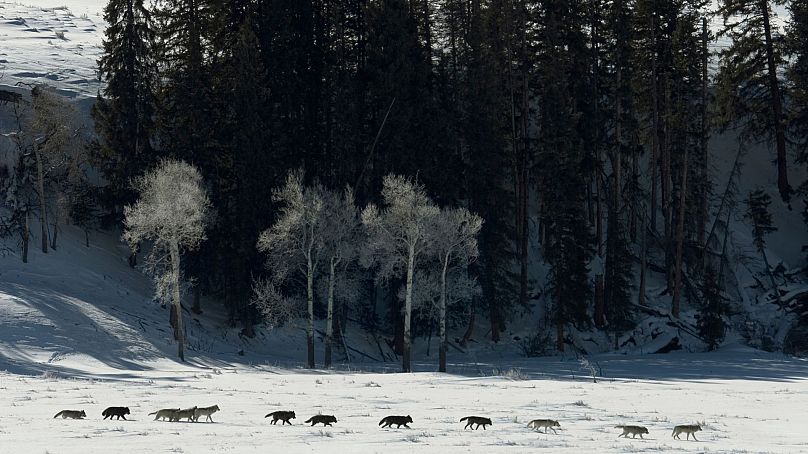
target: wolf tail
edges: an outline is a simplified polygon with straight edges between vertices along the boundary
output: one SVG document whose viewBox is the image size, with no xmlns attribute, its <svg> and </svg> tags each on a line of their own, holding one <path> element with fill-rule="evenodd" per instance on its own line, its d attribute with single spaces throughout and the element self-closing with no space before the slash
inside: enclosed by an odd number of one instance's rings
<svg viewBox="0 0 808 454">
<path fill-rule="evenodd" d="M 464 417 L 460 419 L 460 422 L 462 422 L 468 419 L 468 417 Z"/>
<path fill-rule="evenodd" d="M 54 419 L 60 416 L 65 412 L 63 411 L 61 411 L 55 415 L 54 418 Z"/>
</svg>

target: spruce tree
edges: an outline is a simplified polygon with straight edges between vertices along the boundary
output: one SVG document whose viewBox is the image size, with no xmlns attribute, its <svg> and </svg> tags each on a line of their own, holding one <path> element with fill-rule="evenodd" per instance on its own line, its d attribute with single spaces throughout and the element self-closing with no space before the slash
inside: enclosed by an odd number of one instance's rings
<svg viewBox="0 0 808 454">
<path fill-rule="evenodd" d="M 104 9 L 104 19 L 109 25 L 105 31 L 102 56 L 99 61 L 99 75 L 106 83 L 103 96 L 99 95 L 92 111 L 99 138 L 94 150 L 95 158 L 107 181 L 104 193 L 104 203 L 116 218 L 122 215 L 122 206 L 134 202 L 135 195 L 131 187 L 131 180 L 156 164 L 157 157 L 152 145 L 154 134 L 155 91 L 158 80 L 155 53 L 155 27 L 151 11 L 145 7 L 142 0 L 111 0 Z"/>
<path fill-rule="evenodd" d="M 539 152 L 537 156 L 540 194 L 546 215 L 547 238 L 542 252 L 550 266 L 549 283 L 553 305 L 552 309 L 558 350 L 563 352 L 566 339 L 566 325 L 572 324 L 578 327 L 586 327 L 591 323 L 587 311 L 593 290 L 588 275 L 588 264 L 592 256 L 592 240 L 586 210 L 587 179 L 582 171 L 590 157 L 586 143 L 592 133 L 587 118 L 591 118 L 591 82 L 588 72 L 588 41 L 584 31 L 586 23 L 582 2 L 573 0 L 560 2 L 552 1 L 541 2 L 543 17 L 534 19 L 544 24 L 538 32 L 541 52 L 538 57 L 535 85 L 539 88 L 538 110 Z"/>
<path fill-rule="evenodd" d="M 791 18 L 786 39 L 787 43 L 787 52 L 791 59 L 791 64 L 788 69 L 787 75 L 793 90 L 791 94 L 793 108 L 790 120 L 790 137 L 797 148 L 799 162 L 803 164 L 808 163 L 808 0 L 793 0 L 789 6 Z M 803 182 L 802 191 L 804 195 L 808 190 L 808 186 Z"/>
<path fill-rule="evenodd" d="M 724 317 L 730 313 L 730 307 L 727 301 L 721 294 L 720 276 L 716 272 L 712 266 L 707 266 L 699 287 L 701 294 L 701 302 L 697 324 L 698 331 L 703 340 L 707 343 L 707 347 L 709 351 L 715 350 L 721 343 L 725 336 L 727 324 Z"/>
<path fill-rule="evenodd" d="M 720 53 L 721 64 L 717 77 L 718 93 L 718 105 L 723 126 L 741 125 L 744 138 L 753 141 L 769 140 L 775 143 L 778 189 L 782 199 L 786 204 L 790 201 L 792 189 L 789 185 L 787 171 L 788 165 L 786 133 L 785 87 L 781 78 L 785 65 L 779 32 L 770 0 L 721 0 L 719 11 L 723 19 L 723 27 L 717 36 L 731 39 L 731 44 Z"/>
<path fill-rule="evenodd" d="M 480 1 L 473 1 L 469 21 L 468 47 L 467 60 L 461 64 L 467 68 L 468 81 L 458 96 L 466 111 L 461 124 L 463 139 L 467 146 L 463 183 L 471 210 L 480 214 L 484 221 L 479 240 L 480 258 L 472 267 L 479 277 L 482 293 L 479 303 L 487 310 L 491 329 L 491 338 L 497 343 L 518 297 L 519 285 L 518 277 L 514 271 L 516 261 L 514 218 L 514 196 L 508 183 L 511 170 L 505 136 L 506 126 L 504 112 L 508 112 L 505 101 L 507 94 L 500 83 L 501 77 L 498 44 L 501 38 L 497 25 L 498 16 L 496 9 L 482 9 Z"/>
<path fill-rule="evenodd" d="M 633 279 L 632 257 L 628 242 L 627 230 L 628 218 L 633 212 L 630 208 L 635 202 L 629 198 L 625 190 L 632 178 L 626 178 L 629 170 L 627 163 L 631 162 L 636 148 L 632 144 L 638 133 L 633 103 L 632 68 L 633 47 L 632 18 L 633 11 L 631 2 L 627 0 L 617 0 L 612 3 L 604 13 L 604 23 L 597 29 L 601 31 L 598 37 L 593 37 L 593 42 L 602 41 L 603 56 L 598 56 L 598 76 L 604 80 L 594 82 L 600 85 L 598 92 L 604 94 L 603 114 L 595 118 L 603 118 L 604 125 L 598 125 L 604 132 L 607 142 L 602 146 L 607 152 L 611 168 L 607 216 L 606 248 L 604 286 L 605 312 L 608 329 L 614 333 L 616 349 L 619 333 L 633 327 L 630 296 Z"/>
<path fill-rule="evenodd" d="M 773 225 L 772 216 L 768 209 L 771 202 L 771 197 L 761 189 L 750 192 L 745 202 L 747 207 L 745 217 L 752 223 L 752 228 L 753 242 L 764 263 L 766 273 L 769 278 L 772 289 L 779 305 L 780 299 L 779 293 L 766 252 L 766 242 L 765 237 L 778 229 Z"/>
</svg>

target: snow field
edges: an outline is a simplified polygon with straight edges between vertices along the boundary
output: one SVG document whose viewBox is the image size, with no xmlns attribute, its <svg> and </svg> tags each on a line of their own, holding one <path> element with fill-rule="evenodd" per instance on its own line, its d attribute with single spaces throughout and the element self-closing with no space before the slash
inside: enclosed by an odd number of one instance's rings
<svg viewBox="0 0 808 454">
<path fill-rule="evenodd" d="M 785 453 L 808 452 L 804 407 L 808 393 L 808 381 L 713 380 L 687 381 L 614 380 L 595 383 L 581 380 L 513 380 L 502 377 L 466 377 L 428 373 L 398 374 L 328 373 L 244 367 L 223 370 L 154 370 L 120 376 L 115 379 L 68 379 L 0 374 L 0 393 L 5 403 L 0 422 L 0 444 L 6 452 L 88 453 L 124 447 L 130 452 L 253 452 L 264 447 L 289 452 L 412 452 L 416 449 L 434 452 L 524 452 L 540 449 L 546 452 L 780 452 Z M 216 423 L 156 422 L 147 413 L 170 407 L 210 406 L 217 403 L 222 410 L 212 416 Z M 698 442 L 671 439 L 673 425 L 703 423 Z M 535 432 L 525 427 L 529 419 L 550 418 L 560 421 L 558 435 Z M 414 419 L 410 429 L 380 429 L 377 422 L 386 415 L 408 415 Z M 650 431 L 645 440 L 616 438 L 622 432 L 613 426 L 620 424 L 645 425 Z M 107 406 L 128 406 L 131 410 L 130 421 L 103 421 L 101 413 Z M 295 410 L 294 426 L 271 425 L 264 415 L 275 410 Z M 471 415 L 488 416 L 494 423 L 486 430 L 464 430 L 460 418 Z M 318 413 L 335 415 L 339 421 L 332 427 L 310 427 L 302 422 Z M 86 410 L 86 420 L 52 419 L 62 409 Z"/>
</svg>

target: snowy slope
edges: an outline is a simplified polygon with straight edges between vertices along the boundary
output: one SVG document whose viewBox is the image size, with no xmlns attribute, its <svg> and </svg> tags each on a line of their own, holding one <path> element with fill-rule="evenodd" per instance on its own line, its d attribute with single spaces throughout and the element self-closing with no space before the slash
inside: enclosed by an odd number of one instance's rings
<svg viewBox="0 0 808 454">
<path fill-rule="evenodd" d="M 96 95 L 101 86 L 97 74 L 97 61 L 101 54 L 101 46 L 105 24 L 101 13 L 106 2 L 96 0 L 32 0 L 28 2 L 16 2 L 0 1 L 0 68 L 2 75 L 1 84 L 6 85 L 46 83 L 55 87 L 63 94 L 69 96 L 91 97 Z"/>
</svg>

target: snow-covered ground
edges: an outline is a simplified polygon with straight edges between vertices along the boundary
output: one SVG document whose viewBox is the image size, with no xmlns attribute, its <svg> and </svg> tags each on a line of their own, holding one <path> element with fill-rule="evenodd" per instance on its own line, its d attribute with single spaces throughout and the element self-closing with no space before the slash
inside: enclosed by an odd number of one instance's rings
<svg viewBox="0 0 808 454">
<path fill-rule="evenodd" d="M 106 26 L 102 12 L 105 2 L 97 0 L 34 0 L 18 2 L 10 2 L 3 0 L 0 4 L 0 84 L 11 86 L 19 84 L 50 84 L 66 96 L 92 97 L 96 95 L 101 86 L 97 73 L 97 61 L 100 57 L 103 32 Z"/>
<path fill-rule="evenodd" d="M 549 377 L 575 367 L 575 363 L 553 360 L 524 363 L 519 373 L 491 377 L 492 369 L 480 369 L 479 374 L 453 375 L 429 373 L 395 374 L 308 371 L 244 365 L 206 369 L 157 363 L 154 369 L 135 371 L 108 369 L 90 370 L 80 379 L 56 374 L 34 377 L 0 373 L 0 389 L 4 401 L 0 422 L 0 444 L 5 452 L 87 453 L 121 450 L 128 452 L 258 452 L 262 450 L 289 452 L 456 452 L 565 452 L 570 453 L 665 452 L 808 453 L 808 440 L 805 436 L 808 362 L 742 351 L 705 355 L 676 355 L 660 357 L 602 358 L 600 363 L 607 375 L 613 365 L 617 375 L 594 383 L 582 376 Z M 216 405 L 222 410 L 212 416 L 216 423 L 156 422 L 147 414 L 162 408 Z M 702 424 L 697 441 L 676 440 L 670 435 L 674 424 Z M 561 426 L 557 434 L 536 433 L 525 426 L 533 418 L 557 419 Z M 379 420 L 386 415 L 412 415 L 411 429 L 379 429 Z M 646 439 L 618 439 L 617 424 L 640 424 L 649 429 Z M 275 410 L 294 410 L 297 416 L 292 426 L 271 425 L 264 415 Z M 494 423 L 486 430 L 464 430 L 459 418 L 471 415 L 488 416 Z M 108 406 L 129 406 L 131 421 L 103 421 L 100 413 Z M 335 415 L 338 421 L 333 427 L 310 427 L 302 422 L 318 413 Z M 51 419 L 62 409 L 86 410 L 87 420 Z M 522 373 L 550 375 L 546 378 L 518 379 Z"/>
<path fill-rule="evenodd" d="M 762 352 L 732 343 L 717 353 L 674 353 L 666 355 L 616 354 L 589 356 L 601 376 L 594 384 L 573 355 L 529 360 L 521 356 L 514 342 L 507 340 L 498 345 L 487 342 L 481 326 L 474 345 L 464 353 L 449 350 L 450 374 L 436 374 L 435 349 L 427 358 L 423 339 L 416 340 L 414 374 L 394 374 L 400 365 L 353 355 L 349 364 L 338 351 L 339 365 L 332 371 L 308 371 L 299 367 L 305 355 L 303 331 L 292 328 L 278 331 L 259 330 L 257 339 L 240 339 L 237 327 L 229 327 L 219 305 L 205 300 L 203 316 L 190 316 L 188 364 L 176 363 L 166 310 L 151 301 L 149 281 L 126 265 L 126 251 L 115 235 L 92 233 L 90 248 L 84 247 L 82 231 L 68 226 L 61 231 L 57 250 L 42 255 L 33 239 L 29 263 L 24 265 L 14 253 L 0 259 L 0 372 L 0 446 L 3 452 L 83 453 L 125 449 L 130 452 L 257 452 L 260 448 L 293 452 L 482 452 L 651 452 L 807 452 L 805 403 L 808 398 L 808 361 Z M 211 423 L 172 423 L 155 421 L 147 414 L 162 408 L 216 405 L 222 408 Z M 670 433 L 675 424 L 703 424 L 697 441 L 673 440 Z M 558 434 L 539 434 L 525 427 L 529 419 L 552 418 L 562 424 Z M 645 425 L 651 433 L 644 439 L 617 439 L 619 423 Z M 263 415 L 282 408 L 297 411 L 293 426 L 272 426 Z M 411 429 L 380 429 L 377 424 L 383 416 L 412 415 Z M 348 344 L 378 360 L 378 347 L 355 329 Z M 471 415 L 489 416 L 494 422 L 487 430 L 464 430 L 459 418 Z M 129 406 L 131 421 L 103 421 L 101 413 L 107 406 Z M 310 428 L 302 422 L 318 413 L 335 415 L 339 422 L 332 428 Z M 85 410 L 87 420 L 52 419 L 63 409 Z M 322 357 L 322 343 L 317 341 L 318 362 Z"/>
</svg>

